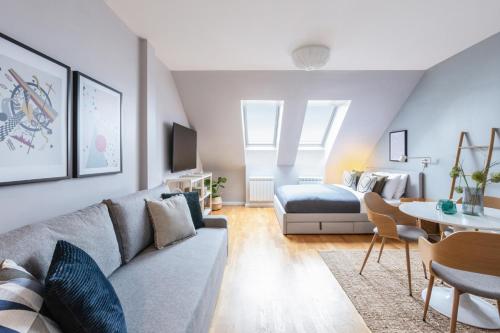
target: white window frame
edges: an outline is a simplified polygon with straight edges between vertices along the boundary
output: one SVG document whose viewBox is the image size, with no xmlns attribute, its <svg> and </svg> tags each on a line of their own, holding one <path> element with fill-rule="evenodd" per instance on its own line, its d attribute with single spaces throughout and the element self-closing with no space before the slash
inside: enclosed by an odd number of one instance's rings
<svg viewBox="0 0 500 333">
<path fill-rule="evenodd" d="M 278 144 L 279 138 L 281 121 L 281 117 L 283 106 L 283 101 L 273 100 L 241 100 L 241 108 L 243 125 L 244 137 L 245 148 L 248 149 L 260 150 L 271 149 L 276 149 Z M 253 144 L 249 143 L 248 132 L 247 111 L 246 107 L 248 103 L 252 103 L 253 102 L 274 102 L 276 105 L 275 125 L 274 129 L 273 142 L 269 144 Z"/>
<path fill-rule="evenodd" d="M 302 138 L 302 132 L 301 130 L 301 136 L 299 140 L 299 144 L 299 148 L 303 150 L 312 149 L 324 149 L 330 132 L 335 119 L 336 112 L 339 106 L 337 102 L 333 100 L 308 100 L 306 107 L 306 115 L 308 111 L 308 106 L 310 102 L 330 102 L 332 105 L 332 110 L 329 121 L 322 138 L 321 143 L 317 144 L 308 144 L 300 143 L 300 141 Z M 305 116 L 304 119 L 304 123 L 302 124 L 302 131 L 304 127 L 305 121 Z"/>
</svg>

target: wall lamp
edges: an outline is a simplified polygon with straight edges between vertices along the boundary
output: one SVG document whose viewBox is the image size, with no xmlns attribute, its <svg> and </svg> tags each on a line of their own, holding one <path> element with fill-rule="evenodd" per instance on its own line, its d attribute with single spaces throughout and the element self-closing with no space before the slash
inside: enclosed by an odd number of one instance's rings
<svg viewBox="0 0 500 333">
<path fill-rule="evenodd" d="M 432 162 L 432 161 L 431 157 L 412 157 L 404 155 L 401 155 L 399 159 L 400 162 L 406 162 L 410 159 L 420 159 L 420 161 L 424 169 L 428 167 Z"/>
</svg>

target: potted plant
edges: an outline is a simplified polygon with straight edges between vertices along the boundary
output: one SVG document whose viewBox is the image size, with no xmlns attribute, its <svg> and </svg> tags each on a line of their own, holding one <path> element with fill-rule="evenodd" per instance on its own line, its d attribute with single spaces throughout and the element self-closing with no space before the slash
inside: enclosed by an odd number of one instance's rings
<svg viewBox="0 0 500 333">
<path fill-rule="evenodd" d="M 466 175 L 462 167 L 462 165 L 453 167 L 450 173 L 450 177 L 459 177 L 459 185 L 454 188 L 456 193 L 463 194 L 462 203 L 462 213 L 470 215 L 482 215 L 484 212 L 484 207 L 483 196 L 485 187 L 489 183 L 500 183 L 500 172 L 497 172 L 489 174 L 489 170 L 493 167 L 500 164 L 499 162 L 494 162 L 487 168 L 473 172 L 470 176 L 471 180 L 476 184 L 469 183 L 468 179 L 469 175 Z M 462 185 L 462 181 L 464 182 L 464 186 Z"/>
<path fill-rule="evenodd" d="M 217 180 L 213 181 L 212 184 L 211 190 L 212 196 L 212 210 L 216 211 L 222 209 L 222 198 L 220 193 L 221 189 L 225 188 L 224 184 L 228 182 L 226 177 L 218 177 Z M 206 186 L 209 186 L 210 181 L 208 178 L 206 181 Z"/>
</svg>

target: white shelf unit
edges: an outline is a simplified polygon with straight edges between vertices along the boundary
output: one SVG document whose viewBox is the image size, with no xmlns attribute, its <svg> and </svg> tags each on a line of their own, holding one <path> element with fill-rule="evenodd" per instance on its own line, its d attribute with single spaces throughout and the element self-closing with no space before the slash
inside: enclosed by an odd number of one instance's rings
<svg viewBox="0 0 500 333">
<path fill-rule="evenodd" d="M 165 184 L 169 186 L 170 190 L 174 190 L 178 189 L 184 192 L 190 192 L 197 191 L 199 195 L 200 204 L 203 215 L 205 216 L 210 214 L 212 210 L 212 195 L 211 191 L 212 185 L 212 173 L 196 173 L 194 174 L 188 174 L 173 178 L 169 178 L 165 180 Z M 209 185 L 205 187 L 205 183 L 208 178 L 209 180 Z"/>
</svg>

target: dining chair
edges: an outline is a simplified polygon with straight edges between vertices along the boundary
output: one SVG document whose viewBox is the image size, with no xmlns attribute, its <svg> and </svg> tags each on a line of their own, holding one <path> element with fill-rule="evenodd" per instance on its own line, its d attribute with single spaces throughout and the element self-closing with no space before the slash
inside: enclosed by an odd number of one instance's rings
<svg viewBox="0 0 500 333">
<path fill-rule="evenodd" d="M 362 274 L 373 247 L 378 238 L 382 237 L 382 242 L 377 262 L 381 261 L 380 260 L 386 239 L 393 239 L 401 241 L 405 244 L 407 273 L 408 275 L 408 281 L 409 295 L 412 296 L 410 258 L 409 243 L 418 241 L 419 237 L 423 237 L 427 238 L 427 233 L 416 225 L 416 218 L 410 216 L 400 211 L 398 207 L 393 206 L 385 202 L 379 194 L 373 192 L 365 193 L 364 199 L 367 210 L 368 219 L 375 225 L 373 238 L 367 252 L 361 268 L 359 274 Z M 425 265 L 424 270 L 425 273 Z"/>
<path fill-rule="evenodd" d="M 484 207 L 499 209 L 500 209 L 500 197 L 485 196 L 484 195 L 483 200 Z M 443 239 L 447 237 L 453 233 L 454 229 L 451 227 L 447 226 L 443 226 L 443 228 L 441 231 L 441 239 Z M 459 198 L 456 203 L 461 204 L 463 199 L 464 198 Z"/>
<path fill-rule="evenodd" d="M 453 300 L 450 327 L 450 332 L 455 333 L 460 298 L 461 294 L 468 293 L 498 301 L 497 305 L 500 317 L 500 234 L 486 232 L 464 231 L 457 231 L 438 243 L 432 244 L 423 237 L 419 239 L 419 251 L 430 272 L 427 292 L 424 307 L 423 319 L 425 322 L 431 297 L 434 281 L 436 277 L 453 287 Z"/>
</svg>

